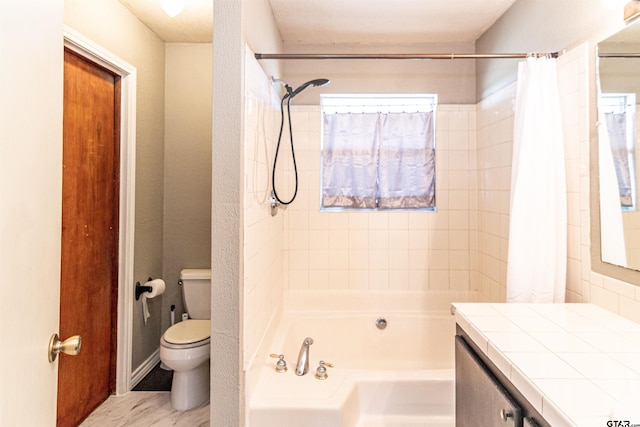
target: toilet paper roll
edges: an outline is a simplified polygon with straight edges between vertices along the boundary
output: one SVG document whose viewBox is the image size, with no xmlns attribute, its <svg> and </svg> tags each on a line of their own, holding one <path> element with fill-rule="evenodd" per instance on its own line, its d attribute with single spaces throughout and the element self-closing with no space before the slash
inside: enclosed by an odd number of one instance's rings
<svg viewBox="0 0 640 427">
<path fill-rule="evenodd" d="M 149 298 L 153 298 L 164 293 L 165 289 L 165 282 L 161 279 L 155 279 L 145 283 L 144 286 L 149 286 L 153 289 L 149 292 L 144 292 L 141 296 L 142 300 L 143 312 L 144 323 L 146 324 L 150 316 L 147 300 Z"/>
</svg>

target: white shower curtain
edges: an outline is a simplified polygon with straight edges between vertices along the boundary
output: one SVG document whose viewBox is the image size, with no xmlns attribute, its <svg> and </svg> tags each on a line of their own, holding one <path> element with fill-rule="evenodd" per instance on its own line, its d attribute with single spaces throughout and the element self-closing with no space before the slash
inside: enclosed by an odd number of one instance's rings
<svg viewBox="0 0 640 427">
<path fill-rule="evenodd" d="M 612 147 L 610 140 L 612 134 L 609 130 L 610 121 L 606 120 L 606 115 L 600 111 L 599 115 L 598 142 L 599 151 L 598 155 L 599 167 L 600 205 L 601 257 L 603 261 L 626 267 L 627 263 L 619 185 L 619 179 L 617 175 Z"/>
<path fill-rule="evenodd" d="M 511 188 L 511 200 L 507 276 L 507 302 L 564 302 L 565 294 L 567 251 L 567 219 L 565 167 L 563 134 L 555 59 L 531 57 L 519 64 L 516 101 Z"/>
<path fill-rule="evenodd" d="M 618 191 L 620 198 L 620 206 L 629 207 L 633 206 L 632 193 L 632 179 L 631 170 L 629 162 L 629 152 L 627 146 L 627 120 L 626 113 L 605 113 L 605 122 L 613 161 L 618 184 Z"/>
</svg>

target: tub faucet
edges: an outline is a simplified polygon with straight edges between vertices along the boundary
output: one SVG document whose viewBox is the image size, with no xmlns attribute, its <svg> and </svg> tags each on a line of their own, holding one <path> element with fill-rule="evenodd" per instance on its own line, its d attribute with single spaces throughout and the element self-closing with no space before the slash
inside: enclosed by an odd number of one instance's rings
<svg viewBox="0 0 640 427">
<path fill-rule="evenodd" d="M 307 337 L 303 342 L 300 350 L 296 367 L 295 374 L 299 376 L 305 375 L 309 370 L 309 346 L 314 343 L 313 338 Z"/>
</svg>

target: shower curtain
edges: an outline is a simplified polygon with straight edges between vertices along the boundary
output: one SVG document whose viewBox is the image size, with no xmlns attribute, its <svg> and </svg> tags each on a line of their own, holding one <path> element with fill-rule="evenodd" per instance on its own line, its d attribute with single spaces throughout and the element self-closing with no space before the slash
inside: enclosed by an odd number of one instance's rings
<svg viewBox="0 0 640 427">
<path fill-rule="evenodd" d="M 616 173 L 618 185 L 618 192 L 620 196 L 620 205 L 624 207 L 629 207 L 633 206 L 632 193 L 632 183 L 631 170 L 629 162 L 629 154 L 627 146 L 626 123 L 627 122 L 626 113 L 605 113 L 605 120 L 608 138 Z"/>
<path fill-rule="evenodd" d="M 622 266 L 626 266 L 627 262 L 620 194 L 619 183 L 619 177 L 617 173 L 610 138 L 616 132 L 611 132 L 608 127 L 612 124 L 604 113 L 599 112 L 598 141 L 599 183 L 600 205 L 601 257 L 603 261 Z"/>
<path fill-rule="evenodd" d="M 564 302 L 565 294 L 567 251 L 567 219 L 565 167 L 563 135 L 555 59 L 530 57 L 519 64 L 516 100 L 512 167 L 510 219 L 507 273 L 507 302 Z"/>
</svg>

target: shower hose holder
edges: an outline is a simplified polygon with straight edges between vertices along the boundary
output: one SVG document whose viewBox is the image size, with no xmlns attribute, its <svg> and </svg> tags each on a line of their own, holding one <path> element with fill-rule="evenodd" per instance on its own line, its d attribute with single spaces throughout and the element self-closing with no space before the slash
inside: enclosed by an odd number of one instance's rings
<svg viewBox="0 0 640 427">
<path fill-rule="evenodd" d="M 277 214 L 280 203 L 276 198 L 273 192 L 272 190 L 272 192 L 269 200 L 271 211 L 271 216 L 276 216 Z"/>
<path fill-rule="evenodd" d="M 271 210 L 271 216 L 276 216 L 278 212 L 278 208 L 284 209 L 288 206 L 280 202 L 276 196 L 274 191 L 272 189 L 271 195 L 269 199 L 269 202 Z"/>
</svg>

